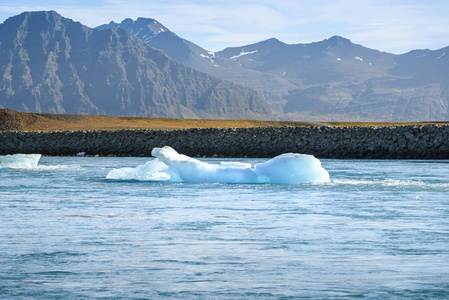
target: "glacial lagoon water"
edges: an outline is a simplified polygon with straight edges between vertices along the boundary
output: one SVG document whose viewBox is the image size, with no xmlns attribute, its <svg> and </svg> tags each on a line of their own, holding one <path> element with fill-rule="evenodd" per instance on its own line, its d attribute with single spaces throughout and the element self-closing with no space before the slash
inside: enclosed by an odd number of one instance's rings
<svg viewBox="0 0 449 300">
<path fill-rule="evenodd" d="M 449 164 L 447 160 L 344 160 L 321 159 L 322 166 L 329 172 L 331 182 L 294 184 L 192 183 L 105 178 L 113 169 L 135 168 L 149 162 L 149 157 L 41 157 L 38 167 L 22 168 L 0 168 L 0 299 L 11 299 L 282 299 L 312 298 L 317 299 L 449 299 Z M 266 161 L 261 159 L 200 159 L 213 165 L 222 161 L 254 164 Z"/>
</svg>

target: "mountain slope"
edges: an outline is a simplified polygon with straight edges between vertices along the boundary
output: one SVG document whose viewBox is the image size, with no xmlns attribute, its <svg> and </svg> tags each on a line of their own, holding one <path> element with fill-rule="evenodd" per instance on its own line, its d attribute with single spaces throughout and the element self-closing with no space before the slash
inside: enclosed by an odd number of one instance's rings
<svg viewBox="0 0 449 300">
<path fill-rule="evenodd" d="M 218 57 L 237 60 L 243 67 L 281 76 L 296 86 L 288 91 L 282 111 L 283 119 L 330 120 L 343 121 L 347 120 L 364 121 L 437 121 L 449 119 L 447 87 L 447 79 L 449 74 L 448 61 L 449 57 L 445 57 L 446 48 L 435 51 L 421 50 L 399 55 L 382 52 L 357 45 L 342 37 L 335 36 L 317 43 L 288 45 L 273 39 L 243 47 L 229 48 L 215 54 Z"/>
<path fill-rule="evenodd" d="M 449 119 L 449 70 L 448 66 L 449 48 L 434 51 L 426 50 L 417 50 L 401 55 L 396 55 L 367 48 L 353 43 L 347 39 L 337 36 L 318 42 L 307 44 L 286 44 L 274 38 L 254 44 L 230 48 L 214 53 L 209 52 L 179 37 L 152 19 L 139 18 L 138 21 L 126 20 L 119 24 L 113 25 L 135 33 L 146 26 L 152 38 L 142 39 L 151 46 L 163 50 L 174 59 L 186 65 L 221 78 L 245 85 L 256 90 L 275 112 L 279 119 L 289 120 L 370 121 L 436 121 Z M 159 24 L 153 30 L 147 24 Z"/>
<path fill-rule="evenodd" d="M 193 43 L 178 36 L 167 28 L 154 19 L 148 18 L 139 18 L 135 21 L 129 18 L 124 20 L 120 23 L 116 23 L 112 21 L 108 24 L 101 25 L 94 29 L 101 30 L 99 31 L 114 28 L 118 28 L 123 29 L 135 35 L 145 43 L 157 49 L 160 49 L 166 52 L 169 57 L 189 67 L 195 67 L 200 70 L 213 66 L 213 53 L 208 51 Z"/>
<path fill-rule="evenodd" d="M 167 57 L 163 52 L 150 47 L 125 30 L 114 28 L 100 31 L 89 28 L 52 12 L 29 12 L 7 19 L 0 27 L 0 107 L 22 111 L 81 114 L 101 114 L 180 118 L 269 118 L 269 109 L 255 91 L 236 84 L 218 79 L 184 66 Z"/>
<path fill-rule="evenodd" d="M 218 57 L 212 52 L 208 51 L 193 43 L 180 37 L 155 20 L 150 18 L 138 18 L 135 22 L 131 19 L 126 19 L 119 23 L 112 22 L 96 27 L 97 30 L 103 30 L 113 28 L 125 29 L 129 32 L 134 34 L 147 44 L 155 48 L 163 50 L 169 56 L 173 59 L 187 66 L 216 77 L 249 87 L 257 91 L 259 94 L 273 109 L 278 110 L 282 108 L 283 96 L 285 96 L 289 89 L 295 88 L 294 85 L 283 78 L 276 75 L 247 68 L 243 68 L 241 64 L 237 61 L 224 58 Z"/>
</svg>

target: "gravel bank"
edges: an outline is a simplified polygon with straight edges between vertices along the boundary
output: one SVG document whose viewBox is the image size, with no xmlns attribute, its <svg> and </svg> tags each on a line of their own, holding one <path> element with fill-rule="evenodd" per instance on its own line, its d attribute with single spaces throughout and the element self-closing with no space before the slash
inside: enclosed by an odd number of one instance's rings
<svg viewBox="0 0 449 300">
<path fill-rule="evenodd" d="M 99 130 L 85 131 L 36 131 L 32 132 L 16 131 L 0 131 L 0 154 L 27 153 L 38 153 L 46 155 L 75 155 L 80 152 L 84 152 L 88 155 L 149 156 L 153 147 L 171 146 L 179 152 L 190 156 L 253 157 L 270 157 L 289 152 L 312 154 L 319 158 L 387 158 L 410 159 L 449 159 L 449 125 L 408 125 L 410 126 L 355 127 L 321 127 L 317 126 L 299 127 L 221 128 L 170 130 L 125 130 L 103 131 Z"/>
</svg>

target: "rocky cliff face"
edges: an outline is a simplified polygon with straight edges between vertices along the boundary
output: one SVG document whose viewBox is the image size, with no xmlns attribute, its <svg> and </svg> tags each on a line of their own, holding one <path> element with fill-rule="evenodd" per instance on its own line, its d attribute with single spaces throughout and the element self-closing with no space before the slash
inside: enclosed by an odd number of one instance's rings
<svg viewBox="0 0 449 300">
<path fill-rule="evenodd" d="M 0 27 L 0 107 L 29 112 L 39 112 L 81 114 L 99 114 L 179 118 L 269 118 L 269 109 L 254 90 L 229 82 L 218 79 L 184 66 L 167 57 L 164 52 L 151 48 L 134 35 L 122 29 L 114 28 L 100 31 L 89 28 L 53 12 L 30 12 L 7 19 Z"/>
<path fill-rule="evenodd" d="M 249 87 L 257 91 L 261 98 L 271 106 L 272 110 L 280 112 L 285 104 L 284 96 L 288 95 L 290 89 L 295 89 L 296 86 L 281 76 L 243 66 L 237 59 L 230 57 L 209 51 L 177 35 L 154 19 L 146 18 L 139 18 L 136 20 L 126 19 L 119 23 L 112 22 L 97 27 L 96 29 L 101 30 L 113 28 L 120 28 L 126 30 L 140 38 L 145 43 L 157 49 L 163 50 L 171 58 L 182 64 L 213 76 Z M 241 52 L 239 49 L 237 55 Z"/>
</svg>

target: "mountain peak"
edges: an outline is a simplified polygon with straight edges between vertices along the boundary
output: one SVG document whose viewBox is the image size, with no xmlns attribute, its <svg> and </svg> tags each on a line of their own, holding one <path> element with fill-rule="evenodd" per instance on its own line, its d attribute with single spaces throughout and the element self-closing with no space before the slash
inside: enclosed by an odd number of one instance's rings
<svg viewBox="0 0 449 300">
<path fill-rule="evenodd" d="M 18 15 L 6 19 L 4 23 L 13 22 L 19 20 L 23 20 L 27 18 L 34 17 L 45 17 L 46 19 L 58 17 L 56 18 L 62 18 L 61 14 L 60 16 L 56 11 L 27 11 L 29 12 L 24 12 Z"/>
<path fill-rule="evenodd" d="M 263 44 L 276 45 L 280 45 L 284 44 L 284 43 L 276 38 L 272 37 L 273 38 L 270 38 L 266 40 L 262 41 L 256 44 Z"/>
<path fill-rule="evenodd" d="M 50 11 L 30 11 L 24 12 L 18 15 L 18 16 L 31 15 L 35 16 L 37 15 L 54 16 L 61 16 L 60 14 L 53 10 L 48 10 Z"/>
<path fill-rule="evenodd" d="M 350 40 L 340 36 L 336 35 L 331 37 L 330 38 L 323 41 L 324 42 L 329 42 L 334 45 L 339 44 L 351 44 L 352 42 Z"/>
<path fill-rule="evenodd" d="M 86 32 L 90 29 L 80 23 L 64 17 L 55 11 L 51 10 L 52 11 L 38 11 L 24 12 L 16 16 L 8 18 L 1 26 L 3 30 L 2 34 L 5 34 L 11 37 L 15 35 L 21 42 L 28 34 L 36 36 L 34 37 L 42 36 L 43 32 L 53 35 L 56 32 L 64 31 L 67 26 L 76 26 L 82 28 Z"/>
<path fill-rule="evenodd" d="M 52 27 L 57 30 L 69 25 L 81 26 L 85 31 L 89 29 L 88 27 L 84 25 L 79 22 L 63 16 L 57 12 L 53 10 L 47 11 L 32 11 L 24 12 L 18 15 L 8 18 L 4 23 L 0 25 L 11 23 L 10 26 L 16 26 L 17 23 L 27 24 L 32 28 L 42 26 L 46 26 L 44 27 L 51 30 Z M 57 24 L 57 26 L 53 25 Z"/>
<path fill-rule="evenodd" d="M 139 23 L 152 23 L 161 25 L 158 21 L 152 18 L 138 17 L 136 21 L 134 22 Z"/>
<path fill-rule="evenodd" d="M 220 52 L 223 52 L 227 51 L 231 49 L 243 49 L 241 48 L 249 49 L 262 47 L 264 48 L 268 47 L 268 48 L 285 45 L 285 43 L 284 43 L 279 40 L 275 38 L 269 38 L 269 39 L 252 44 L 247 45 L 240 47 L 231 47 L 227 48 Z"/>
<path fill-rule="evenodd" d="M 147 43 L 148 41 L 152 39 L 159 34 L 163 32 L 170 32 L 170 30 L 164 26 L 154 19 L 148 18 L 139 17 L 135 21 L 130 18 L 126 18 L 119 24 L 112 21 L 108 24 L 101 25 L 95 28 L 98 30 L 102 30 L 114 27 L 123 29 L 128 31 L 131 33 L 136 35 Z"/>
<path fill-rule="evenodd" d="M 267 42 L 280 42 L 277 38 L 271 37 L 273 38 L 270 38 L 264 41 Z"/>
<path fill-rule="evenodd" d="M 169 58 L 165 53 L 148 46 L 130 33 L 137 35 L 145 42 L 155 38 L 166 29 L 156 21 L 142 18 L 137 21 L 126 19 L 120 24 L 112 22 L 102 28 L 110 30 L 94 30 L 61 16 L 54 11 L 25 13 L 9 19 L 0 26 L 0 66 L 5 66 L 0 77 L 0 107 L 23 111 L 53 113 L 127 115 L 178 118 L 225 118 L 229 119 L 252 118 L 262 118 L 269 115 L 269 109 L 254 90 L 229 82 L 218 79 L 186 67 Z M 128 25 L 130 30 L 120 27 Z"/>
</svg>

